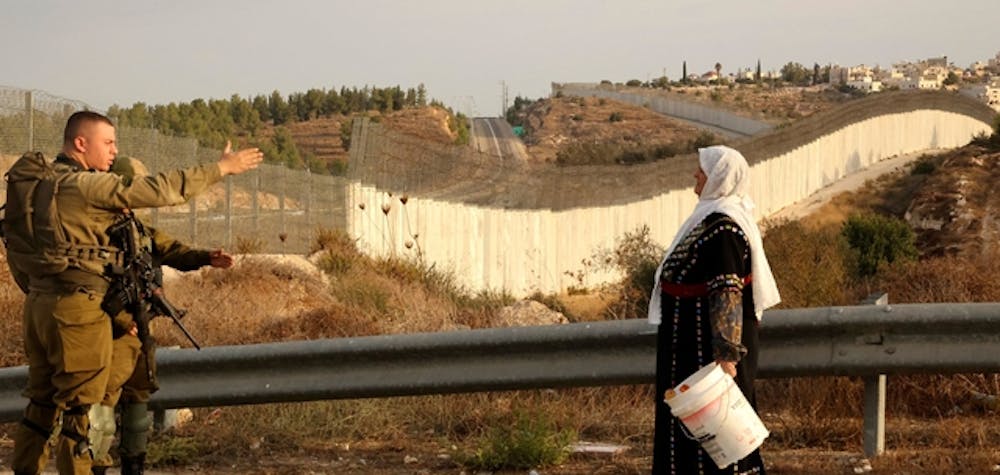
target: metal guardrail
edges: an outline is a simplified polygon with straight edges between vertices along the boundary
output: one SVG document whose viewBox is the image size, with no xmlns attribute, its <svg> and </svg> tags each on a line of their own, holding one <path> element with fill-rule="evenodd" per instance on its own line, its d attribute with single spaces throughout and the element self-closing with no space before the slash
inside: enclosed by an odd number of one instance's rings
<svg viewBox="0 0 1000 475">
<path fill-rule="evenodd" d="M 520 389 L 653 383 L 655 374 L 655 330 L 644 319 L 559 325 L 365 337 L 264 344 L 158 351 L 161 388 L 150 404 L 155 409 L 338 399 L 420 395 Z M 1000 372 L 1000 303 L 875 305 L 767 311 L 761 326 L 760 376 L 765 378 L 834 375 L 861 376 L 884 386 L 884 374 L 925 373 Z M 0 368 L 0 423 L 19 420 L 26 401 L 19 394 L 26 384 L 27 367 Z"/>
</svg>

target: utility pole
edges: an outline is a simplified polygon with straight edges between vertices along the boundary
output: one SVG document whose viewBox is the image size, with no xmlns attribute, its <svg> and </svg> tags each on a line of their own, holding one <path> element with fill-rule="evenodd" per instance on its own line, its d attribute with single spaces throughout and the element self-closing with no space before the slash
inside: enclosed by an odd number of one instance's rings
<svg viewBox="0 0 1000 475">
<path fill-rule="evenodd" d="M 500 115 L 501 118 L 504 118 L 508 109 L 509 97 L 508 92 L 508 88 L 504 80 L 501 80 L 501 89 L 502 109 Z"/>
</svg>

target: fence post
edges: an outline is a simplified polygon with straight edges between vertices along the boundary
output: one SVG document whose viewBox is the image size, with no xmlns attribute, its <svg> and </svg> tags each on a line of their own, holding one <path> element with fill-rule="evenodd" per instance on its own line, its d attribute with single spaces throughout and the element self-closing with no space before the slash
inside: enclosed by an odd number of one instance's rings
<svg viewBox="0 0 1000 475">
<path fill-rule="evenodd" d="M 151 141 L 150 139 L 151 145 L 149 149 L 149 155 L 147 158 L 147 169 L 151 166 L 155 166 L 157 171 L 165 171 L 166 168 L 158 161 L 159 159 L 158 134 L 157 129 L 154 128 L 150 129 Z M 151 210 L 151 222 L 154 228 L 159 228 L 159 207 L 153 207 Z"/>
<path fill-rule="evenodd" d="M 252 233 L 258 233 L 257 236 L 260 236 L 260 214 L 259 195 L 261 191 L 261 176 L 263 170 L 267 170 L 266 165 L 259 168 L 262 170 L 252 174 L 252 180 L 253 186 L 251 199 L 252 217 Z"/>
<path fill-rule="evenodd" d="M 27 139 L 27 147 L 26 151 L 30 151 L 34 150 L 33 141 L 33 96 L 31 91 L 27 91 L 25 95 L 25 109 L 26 117 Z"/>
<path fill-rule="evenodd" d="M 313 176 L 308 165 L 305 170 L 305 176 L 306 182 L 305 191 L 305 215 L 306 227 L 305 234 L 306 238 L 305 242 L 309 243 L 308 238 L 313 231 L 312 208 L 312 200 L 314 187 L 313 186 Z M 301 251 L 303 254 L 307 251 L 305 249 Z M 302 242 L 301 237 L 299 242 Z"/>
<path fill-rule="evenodd" d="M 870 458 L 883 454 L 885 449 L 885 414 L 886 392 L 886 374 L 877 374 L 864 376 L 864 417 L 863 446 L 865 455 Z M 861 303 L 868 305 L 888 306 L 888 295 L 884 293 L 874 293 Z M 879 336 L 877 344 L 881 344 L 881 336 Z"/>
<path fill-rule="evenodd" d="M 280 253 L 283 254 L 286 252 L 285 242 L 287 238 L 286 223 L 286 218 L 285 214 L 286 210 L 285 201 L 286 197 L 287 177 L 287 166 L 280 166 L 280 183 L 279 206 L 279 229 Z"/>
<path fill-rule="evenodd" d="M 225 206 L 225 229 L 224 246 L 227 248 L 232 248 L 232 239 L 233 235 L 232 228 L 233 200 L 233 177 L 228 175 L 225 179 L 225 197 L 226 201 Z"/>
<path fill-rule="evenodd" d="M 197 211 L 197 196 L 193 196 L 189 201 L 190 227 L 190 241 L 192 245 L 197 245 L 197 218 L 198 220 Z M 197 164 L 200 162 L 198 156 L 198 143 L 195 139 L 193 142 L 192 154 L 193 158 L 192 164 Z"/>
</svg>

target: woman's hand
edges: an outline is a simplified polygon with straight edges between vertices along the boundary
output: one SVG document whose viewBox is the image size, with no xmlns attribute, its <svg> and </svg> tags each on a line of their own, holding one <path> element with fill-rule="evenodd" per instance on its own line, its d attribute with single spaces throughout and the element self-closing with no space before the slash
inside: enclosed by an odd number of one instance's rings
<svg viewBox="0 0 1000 475">
<path fill-rule="evenodd" d="M 735 362 L 729 361 L 720 360 L 716 360 L 716 363 L 720 365 L 725 373 L 732 377 L 735 377 L 737 373 L 736 366 Z"/>
</svg>

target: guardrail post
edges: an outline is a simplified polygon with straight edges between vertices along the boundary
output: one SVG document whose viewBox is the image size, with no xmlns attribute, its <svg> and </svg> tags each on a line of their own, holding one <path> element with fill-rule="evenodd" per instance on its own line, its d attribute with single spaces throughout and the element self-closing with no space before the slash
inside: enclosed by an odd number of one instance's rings
<svg viewBox="0 0 1000 475">
<path fill-rule="evenodd" d="M 863 443 L 864 452 L 867 457 L 872 458 L 883 453 L 885 449 L 885 413 L 886 391 L 886 374 L 881 374 L 863 376 L 864 386 L 864 420 Z M 888 295 L 884 293 L 876 293 L 869 296 L 862 304 L 883 306 L 888 305 Z"/>
</svg>

